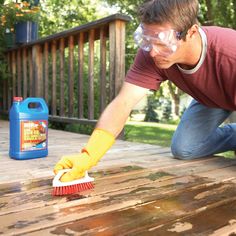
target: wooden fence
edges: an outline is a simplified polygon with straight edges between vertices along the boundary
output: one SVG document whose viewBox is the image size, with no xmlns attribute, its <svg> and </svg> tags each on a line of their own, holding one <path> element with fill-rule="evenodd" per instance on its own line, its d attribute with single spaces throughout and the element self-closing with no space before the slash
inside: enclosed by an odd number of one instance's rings
<svg viewBox="0 0 236 236">
<path fill-rule="evenodd" d="M 116 14 L 108 17 L 55 34 L 8 50 L 6 54 L 11 77 L 8 81 L 0 80 L 2 93 L 1 110 L 2 113 L 8 113 L 10 107 L 14 96 L 31 97 L 43 97 L 47 102 L 49 109 L 49 116 L 51 121 L 66 122 L 75 122 L 85 124 L 94 124 L 96 120 L 105 107 L 117 94 L 123 81 L 125 74 L 125 26 L 130 19 L 127 15 Z"/>
</svg>

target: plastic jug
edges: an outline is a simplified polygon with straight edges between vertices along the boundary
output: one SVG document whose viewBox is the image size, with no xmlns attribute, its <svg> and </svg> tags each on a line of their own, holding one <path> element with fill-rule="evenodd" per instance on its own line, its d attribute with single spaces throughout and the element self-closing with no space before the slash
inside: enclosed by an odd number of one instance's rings
<svg viewBox="0 0 236 236">
<path fill-rule="evenodd" d="M 29 159 L 44 157 L 48 155 L 48 108 L 44 99 L 35 97 L 30 97 L 25 99 L 24 101 L 22 97 L 13 97 L 13 104 L 10 110 L 9 116 L 10 120 L 10 139 L 9 156 L 14 159 L 22 160 Z"/>
</svg>

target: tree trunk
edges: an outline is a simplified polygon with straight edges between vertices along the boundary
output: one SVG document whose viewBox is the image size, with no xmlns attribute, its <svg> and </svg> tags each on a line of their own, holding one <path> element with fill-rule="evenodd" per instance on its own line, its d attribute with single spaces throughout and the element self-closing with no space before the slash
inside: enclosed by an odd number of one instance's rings
<svg viewBox="0 0 236 236">
<path fill-rule="evenodd" d="M 179 117 L 180 113 L 179 109 L 180 101 L 180 97 L 182 93 L 182 91 L 178 88 L 170 81 L 168 81 L 168 86 L 170 94 L 172 99 L 172 103 L 174 107 L 173 109 L 173 113 L 174 117 Z"/>
<path fill-rule="evenodd" d="M 175 97 L 172 101 L 173 101 L 174 109 L 174 116 L 179 117 L 180 113 L 179 108 L 180 108 L 179 104 L 180 106 L 180 97 L 176 96 Z"/>
<path fill-rule="evenodd" d="M 234 22 L 233 28 L 236 29 L 236 0 L 234 0 L 233 3 L 234 15 L 233 20 L 234 18 L 233 22 Z"/>
<path fill-rule="evenodd" d="M 206 4 L 207 8 L 206 17 L 204 24 L 205 25 L 212 25 L 214 23 L 213 14 L 212 15 L 213 9 L 211 8 L 213 8 L 211 0 L 206 0 Z"/>
</svg>

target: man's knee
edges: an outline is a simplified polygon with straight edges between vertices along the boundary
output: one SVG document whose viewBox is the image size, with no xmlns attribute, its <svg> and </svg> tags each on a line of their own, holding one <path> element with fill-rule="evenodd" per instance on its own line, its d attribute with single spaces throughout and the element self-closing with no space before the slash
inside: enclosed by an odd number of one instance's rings
<svg viewBox="0 0 236 236">
<path fill-rule="evenodd" d="M 172 143 L 171 148 L 172 156 L 173 154 L 174 158 L 180 159 L 183 160 L 190 160 L 195 159 L 200 157 L 199 154 L 199 150 L 190 146 L 181 145 L 181 144 L 177 142 L 178 143 Z"/>
</svg>

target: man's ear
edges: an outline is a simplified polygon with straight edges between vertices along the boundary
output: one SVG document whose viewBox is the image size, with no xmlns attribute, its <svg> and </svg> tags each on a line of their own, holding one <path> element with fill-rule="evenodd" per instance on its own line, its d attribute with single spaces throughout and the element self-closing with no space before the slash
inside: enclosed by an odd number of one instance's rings
<svg viewBox="0 0 236 236">
<path fill-rule="evenodd" d="M 188 30 L 186 35 L 186 39 L 189 40 L 193 39 L 197 34 L 199 30 L 199 26 L 196 24 L 195 24 L 191 26 L 192 27 L 188 29 L 190 30 Z"/>
</svg>

